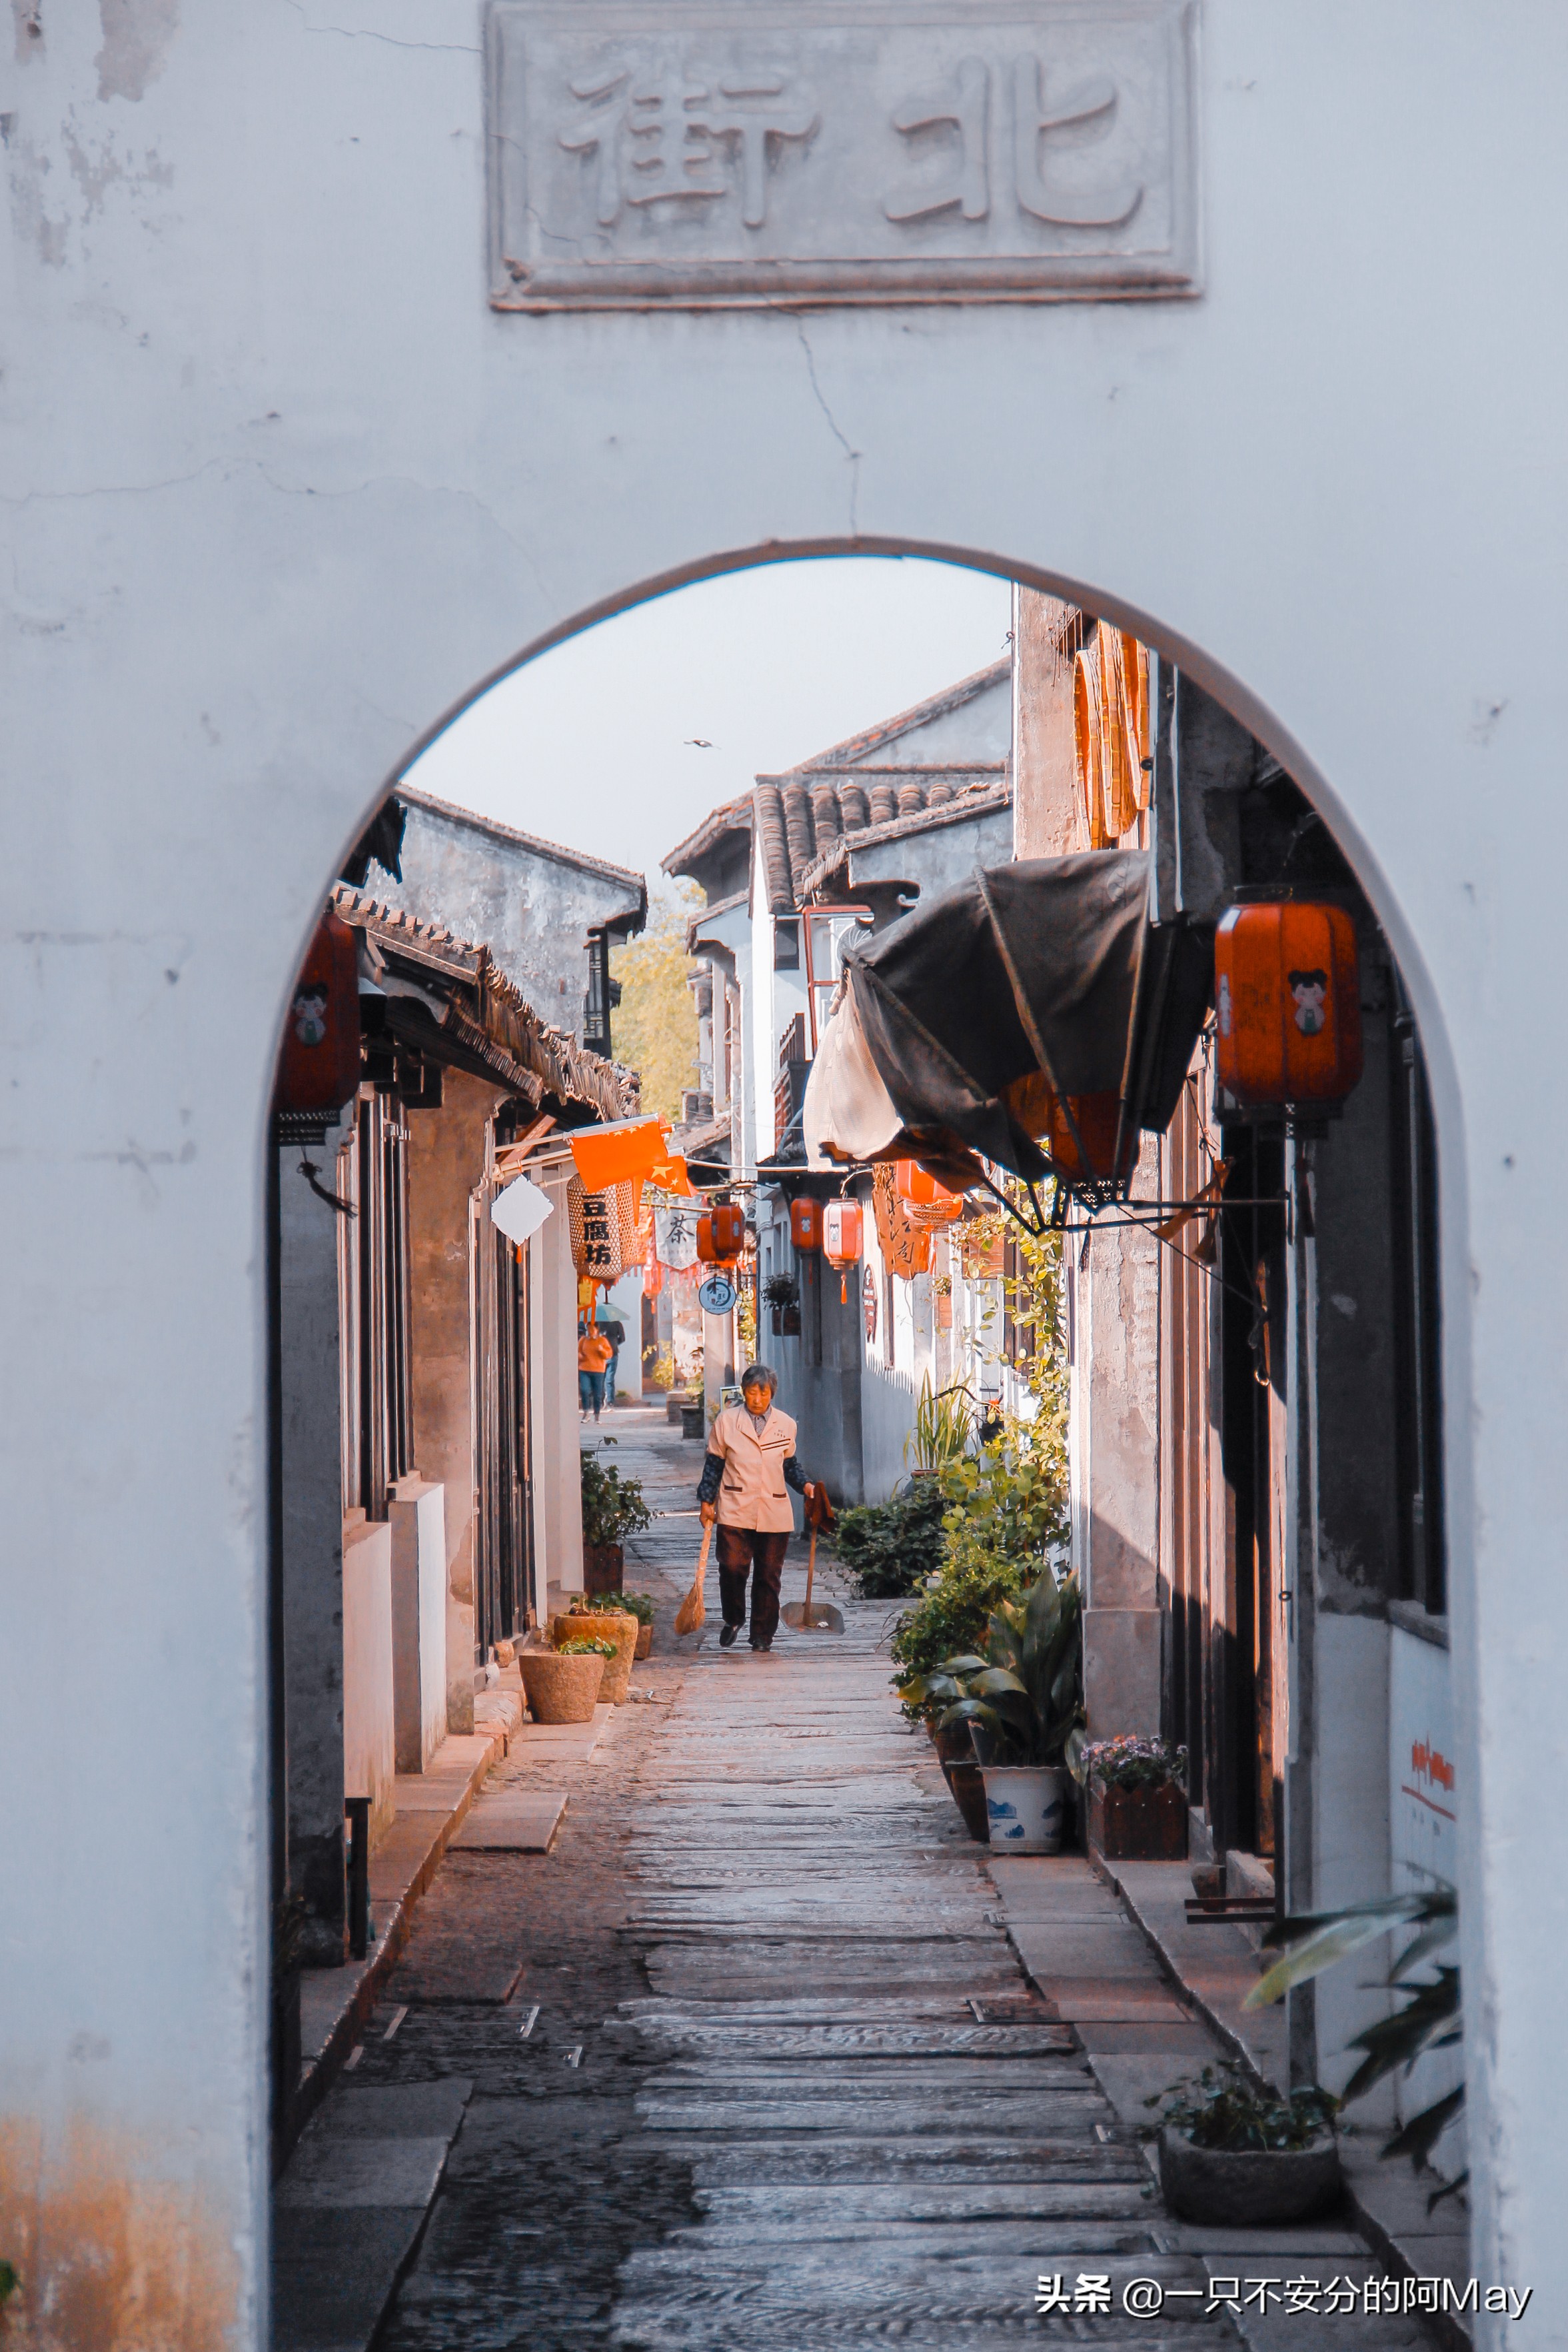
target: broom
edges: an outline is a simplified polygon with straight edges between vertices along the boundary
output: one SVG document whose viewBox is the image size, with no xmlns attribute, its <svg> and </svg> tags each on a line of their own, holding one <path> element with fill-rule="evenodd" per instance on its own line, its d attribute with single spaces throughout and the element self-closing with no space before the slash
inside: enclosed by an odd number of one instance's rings
<svg viewBox="0 0 1568 2352">
<path fill-rule="evenodd" d="M 678 1635 L 695 1633 L 704 1625 L 706 1618 L 704 1590 L 706 1570 L 711 1543 L 712 1525 L 704 1528 L 699 1559 L 693 1584 L 681 1603 L 674 1622 L 674 1629 Z"/>
</svg>

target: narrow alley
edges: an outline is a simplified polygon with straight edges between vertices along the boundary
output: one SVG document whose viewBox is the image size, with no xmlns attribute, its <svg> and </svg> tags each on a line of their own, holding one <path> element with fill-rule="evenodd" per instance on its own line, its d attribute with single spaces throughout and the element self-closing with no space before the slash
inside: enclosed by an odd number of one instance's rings
<svg viewBox="0 0 1568 2352">
<path fill-rule="evenodd" d="M 1166 2218 L 1135 2133 L 1144 2097 L 1216 2054 L 1111 1893 L 1081 1856 L 1003 1862 L 968 1843 L 926 1743 L 905 1730 L 889 1688 L 883 1606 L 853 1602 L 829 1571 L 846 1633 L 783 1636 L 770 1658 L 717 1647 L 716 1572 L 703 1636 L 678 1643 L 671 1622 L 696 1549 L 695 1448 L 652 1410 L 617 1412 L 586 1437 L 644 1484 L 660 1517 L 629 1555 L 627 1579 L 658 1601 L 654 1650 L 588 1758 L 529 1759 L 526 1738 L 491 1778 L 490 1790 L 564 1792 L 567 1807 L 549 1853 L 448 1852 L 354 2061 L 306 2134 L 280 2192 L 277 2352 L 381 2344 L 390 2352 L 584 2352 L 596 2346 L 697 2352 L 758 2347 L 1000 2346 L 1041 2338 L 1155 2347 L 1171 2340 L 1335 2347 L 1424 2344 L 1418 2319 L 1366 2316 L 1359 2291 L 1378 2266 L 1342 2224 L 1216 2239 Z M 1286 2283 L 1322 2287 L 1291 2315 Z M 790 1558 L 785 1598 L 803 1591 L 803 1562 Z"/>
</svg>

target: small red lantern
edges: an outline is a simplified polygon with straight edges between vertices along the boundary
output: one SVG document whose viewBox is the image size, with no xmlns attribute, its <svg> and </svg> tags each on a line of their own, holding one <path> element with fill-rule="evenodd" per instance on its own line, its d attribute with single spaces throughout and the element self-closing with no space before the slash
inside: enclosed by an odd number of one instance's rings
<svg viewBox="0 0 1568 2352">
<path fill-rule="evenodd" d="M 900 1198 L 907 1207 L 925 1211 L 932 1221 L 954 1222 L 963 1215 L 963 1198 L 943 1185 L 913 1160 L 900 1160 L 894 1162 L 895 1183 Z"/>
<path fill-rule="evenodd" d="M 1230 908 L 1220 920 L 1216 940 L 1217 1077 L 1228 1095 L 1243 1107 L 1338 1101 L 1352 1092 L 1363 1072 L 1363 1052 L 1358 960 L 1354 922 L 1346 911 L 1333 905 L 1287 901 Z"/>
<path fill-rule="evenodd" d="M 822 1205 L 815 1199 L 800 1197 L 791 1202 L 789 1216 L 791 1239 L 796 1251 L 803 1254 L 820 1251 L 822 1241 Z"/>
<path fill-rule="evenodd" d="M 745 1237 L 745 1213 L 737 1204 L 718 1205 L 698 1217 L 697 1251 L 699 1259 L 706 1263 L 725 1264 L 737 1257 L 743 1249 Z"/>
<path fill-rule="evenodd" d="M 299 1112 L 336 1112 L 357 1093 L 361 1074 L 356 939 L 353 929 L 335 911 L 327 910 L 297 976 L 287 1017 L 279 1063 L 277 1103 L 278 1109 Z"/>
</svg>

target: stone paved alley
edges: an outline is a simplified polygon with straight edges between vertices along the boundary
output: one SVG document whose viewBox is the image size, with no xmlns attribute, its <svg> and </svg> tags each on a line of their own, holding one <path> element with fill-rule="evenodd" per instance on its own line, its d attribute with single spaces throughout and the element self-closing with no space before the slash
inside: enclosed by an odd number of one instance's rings
<svg viewBox="0 0 1568 2352">
<path fill-rule="evenodd" d="M 781 1635 L 770 1659 L 718 1649 L 716 1571 L 701 1643 L 676 1643 L 670 1622 L 695 1553 L 697 1450 L 652 1412 L 616 1412 L 597 1433 L 664 1514 L 628 1561 L 627 1582 L 660 1602 L 654 1651 L 588 1761 L 508 1761 L 495 1778 L 567 1792 L 566 1816 L 548 1855 L 450 1852 L 419 1912 L 410 1947 L 319 2125 L 376 2141 L 434 2150 L 434 2203 L 378 2342 L 396 2352 L 756 2351 L 872 2346 L 991 2347 L 1035 2340 L 1119 2345 L 1392 2346 L 1425 2343 L 1417 2320 L 1285 2314 L 1278 2296 L 1292 2278 L 1362 2282 L 1376 2266 L 1343 2226 L 1209 2240 L 1165 2216 L 1132 2126 L 1144 2094 L 1199 2065 L 1214 2047 L 1083 1858 L 1001 1863 L 968 1843 L 925 1741 L 905 1730 L 889 1690 L 885 1607 L 847 1601 L 845 1637 Z M 365 2343 L 391 2288 L 369 2276 L 390 2258 L 371 2185 L 346 2235 L 320 2214 L 317 2252 L 279 2293 L 278 2352 Z M 1109 2280 L 1111 2309 L 1036 2315 L 1042 2274 L 1077 2301 L 1080 2277 Z M 1207 2280 L 1273 2280 L 1269 2309 L 1208 2314 Z M 1122 2290 L 1134 2277 L 1186 2292 L 1156 2316 L 1128 2316 Z M 804 1548 L 786 1570 L 786 1599 L 803 1592 Z"/>
</svg>

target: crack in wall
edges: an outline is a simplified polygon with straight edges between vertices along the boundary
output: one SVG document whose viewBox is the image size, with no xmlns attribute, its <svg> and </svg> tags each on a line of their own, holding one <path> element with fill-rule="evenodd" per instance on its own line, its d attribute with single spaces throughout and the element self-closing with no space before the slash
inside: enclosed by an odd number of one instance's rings
<svg viewBox="0 0 1568 2352">
<path fill-rule="evenodd" d="M 809 377 L 815 399 L 834 436 L 839 443 L 852 469 L 850 501 L 850 533 L 852 538 L 858 537 L 858 503 L 859 467 L 863 454 L 852 446 L 837 422 L 821 387 L 810 344 L 803 326 L 798 324 L 797 332 L 805 357 Z"/>
</svg>

